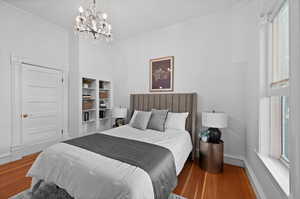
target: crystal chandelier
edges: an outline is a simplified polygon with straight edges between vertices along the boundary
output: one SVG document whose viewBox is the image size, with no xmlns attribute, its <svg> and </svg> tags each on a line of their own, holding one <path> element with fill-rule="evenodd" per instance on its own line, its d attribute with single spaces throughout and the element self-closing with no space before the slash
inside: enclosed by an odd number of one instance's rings
<svg viewBox="0 0 300 199">
<path fill-rule="evenodd" d="M 79 8 L 79 15 L 76 17 L 75 32 L 90 38 L 97 39 L 106 38 L 107 41 L 111 40 L 112 36 L 111 31 L 112 27 L 110 26 L 112 25 L 107 22 L 107 14 L 96 10 L 96 0 L 92 0 L 94 1 L 90 4 L 89 8 L 85 9 L 81 6 Z"/>
</svg>

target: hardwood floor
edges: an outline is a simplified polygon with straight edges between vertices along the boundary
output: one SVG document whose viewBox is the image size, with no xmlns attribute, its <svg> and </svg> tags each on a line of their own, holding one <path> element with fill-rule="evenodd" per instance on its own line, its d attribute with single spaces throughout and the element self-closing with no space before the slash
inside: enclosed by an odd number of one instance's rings
<svg viewBox="0 0 300 199">
<path fill-rule="evenodd" d="M 33 154 L 25 157 L 19 160 L 6 164 L 0 166 L 0 199 L 6 199 L 30 187 L 31 179 L 25 176 L 30 167 L 37 156 L 37 154 Z"/>
<path fill-rule="evenodd" d="M 224 173 L 220 174 L 212 174 L 202 171 L 196 162 L 187 162 L 179 177 L 178 185 L 174 192 L 179 195 L 186 197 L 189 199 L 254 199 L 256 198 L 243 168 L 227 165 L 224 166 Z M 30 187 L 31 179 L 26 177 L 25 176 L 28 170 L 37 156 L 37 154 L 32 154 L 34 155 L 27 156 L 20 160 L 0 166 L 0 199 L 6 199 Z"/>
<path fill-rule="evenodd" d="M 184 168 L 179 177 L 178 185 L 174 192 L 179 195 L 183 196 L 189 199 L 255 199 L 256 197 L 248 179 L 245 172 L 243 168 L 233 166 L 224 164 L 224 172 L 221 174 L 212 174 L 201 170 L 197 163 L 187 162 Z"/>
</svg>

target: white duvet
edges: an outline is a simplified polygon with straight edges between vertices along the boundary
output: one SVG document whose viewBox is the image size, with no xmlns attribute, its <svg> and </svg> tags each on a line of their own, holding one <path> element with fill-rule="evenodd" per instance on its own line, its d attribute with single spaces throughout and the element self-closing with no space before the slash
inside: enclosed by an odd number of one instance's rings
<svg viewBox="0 0 300 199">
<path fill-rule="evenodd" d="M 48 148 L 41 153 L 29 171 L 27 175 L 33 177 L 33 185 L 37 180 L 42 179 L 48 182 L 52 182 L 65 189 L 70 195 L 76 199 L 154 199 L 154 194 L 151 180 L 147 172 L 139 168 L 89 151 L 78 147 L 63 143 L 59 143 Z M 102 133 L 146 142 L 162 146 L 169 149 L 174 155 L 177 175 L 180 173 L 192 149 L 191 139 L 189 133 L 185 131 L 173 130 L 166 130 L 166 132 L 160 132 L 152 130 L 143 131 L 127 126 L 123 126 Z"/>
</svg>

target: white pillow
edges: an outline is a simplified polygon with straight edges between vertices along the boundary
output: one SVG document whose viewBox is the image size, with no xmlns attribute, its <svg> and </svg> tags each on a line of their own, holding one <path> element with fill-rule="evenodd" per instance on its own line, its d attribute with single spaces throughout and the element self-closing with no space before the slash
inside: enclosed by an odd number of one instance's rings
<svg viewBox="0 0 300 199">
<path fill-rule="evenodd" d="M 133 114 L 129 123 L 130 126 L 132 126 L 132 124 L 136 116 L 139 111 L 135 110 Z"/>
<path fill-rule="evenodd" d="M 136 115 L 132 122 L 131 127 L 142 130 L 146 130 L 147 127 L 152 113 L 150 112 L 139 111 Z"/>
<path fill-rule="evenodd" d="M 186 119 L 187 119 L 189 113 L 188 112 L 182 113 L 177 113 L 169 112 L 167 117 L 165 127 L 166 129 L 170 129 L 185 130 L 186 123 Z"/>
<path fill-rule="evenodd" d="M 132 126 L 132 124 L 138 112 L 144 112 L 146 111 L 142 111 L 134 110 L 134 112 L 129 123 L 129 126 Z M 152 113 L 150 112 L 152 111 L 148 112 L 146 113 Z"/>
</svg>

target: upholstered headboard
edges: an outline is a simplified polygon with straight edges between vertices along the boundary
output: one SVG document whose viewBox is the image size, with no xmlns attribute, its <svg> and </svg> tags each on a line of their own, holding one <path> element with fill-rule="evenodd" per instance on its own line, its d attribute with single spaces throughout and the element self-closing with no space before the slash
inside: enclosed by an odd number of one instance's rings
<svg viewBox="0 0 300 199">
<path fill-rule="evenodd" d="M 189 112 L 189 115 L 187 119 L 186 125 L 186 129 L 190 134 L 192 139 L 193 145 L 193 150 L 192 157 L 194 160 L 195 154 L 195 150 L 197 141 L 196 140 L 197 105 L 197 93 L 173 93 L 171 94 L 130 94 L 130 104 L 129 115 L 132 116 L 134 110 L 149 111 L 152 109 L 167 109 L 171 112 Z"/>
</svg>

